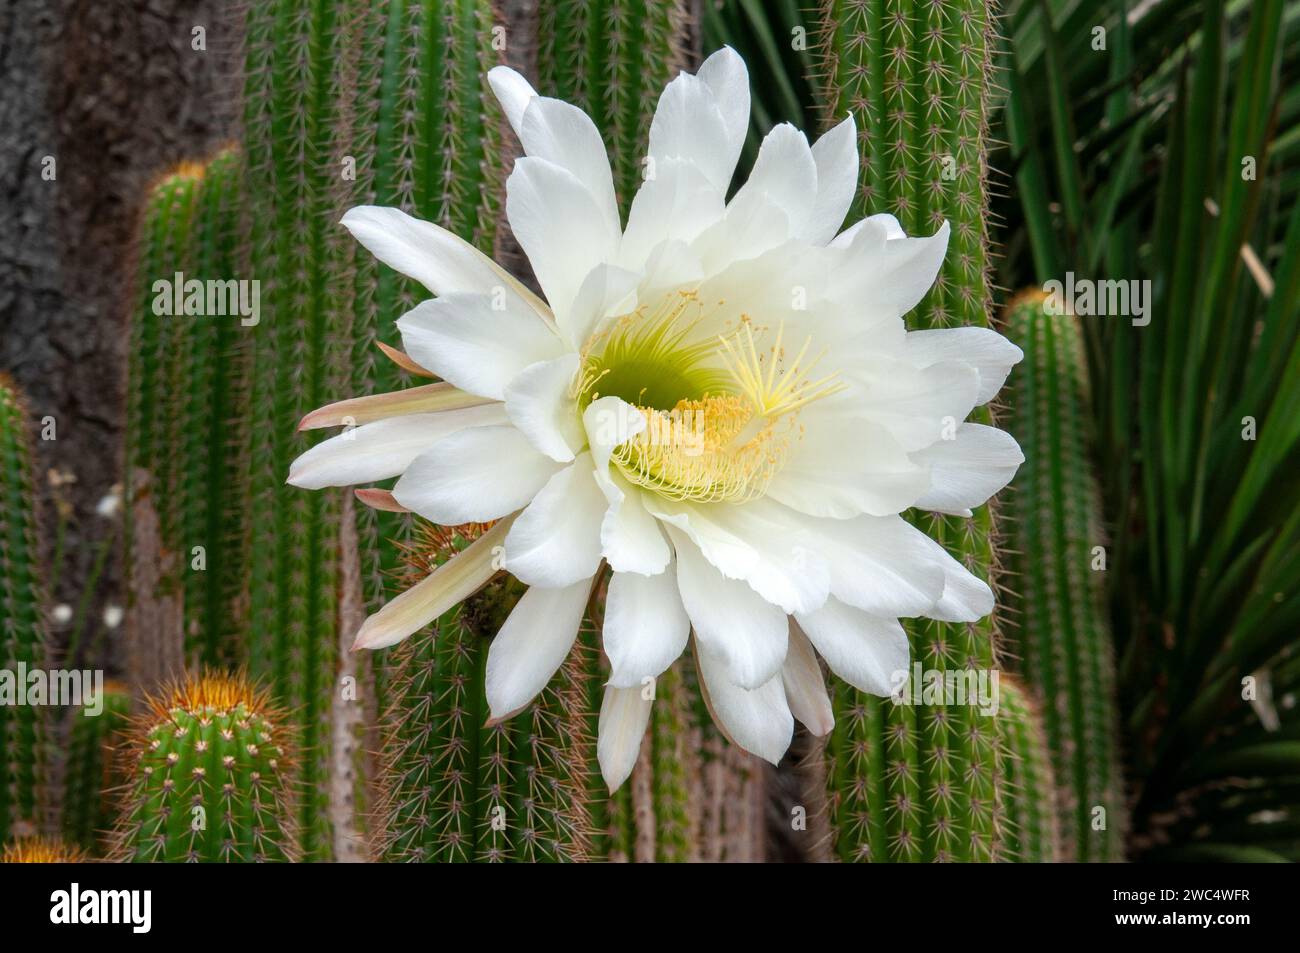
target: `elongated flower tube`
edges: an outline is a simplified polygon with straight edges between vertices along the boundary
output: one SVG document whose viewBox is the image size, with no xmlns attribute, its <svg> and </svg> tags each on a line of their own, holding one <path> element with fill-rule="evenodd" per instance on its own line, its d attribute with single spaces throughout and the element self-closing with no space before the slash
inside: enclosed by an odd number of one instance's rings
<svg viewBox="0 0 1300 953">
<path fill-rule="evenodd" d="M 910 655 L 900 616 L 971 622 L 992 611 L 992 591 L 899 513 L 911 507 L 963 515 L 1006 485 L 1023 459 L 1013 439 L 997 429 L 963 422 L 973 408 L 993 398 L 1022 352 L 993 331 L 977 328 L 908 332 L 903 319 L 931 287 L 948 245 L 947 224 L 929 238 L 907 238 L 892 215 L 875 215 L 840 231 L 858 179 L 854 122 L 848 118 L 811 145 L 787 123 L 767 135 L 748 181 L 726 200 L 749 119 L 748 71 L 726 47 L 666 86 L 651 126 L 644 181 L 622 223 L 602 136 L 580 108 L 538 95 L 519 73 L 497 67 L 488 78 L 525 150 L 507 182 L 507 216 L 545 295 L 545 301 L 454 234 L 390 208 L 354 207 L 342 222 L 378 259 L 424 284 L 434 296 L 397 320 L 405 356 L 451 387 L 365 403 L 368 421 L 314 447 L 293 463 L 288 482 L 308 488 L 396 480 L 390 495 L 369 495 L 443 525 L 502 520 L 500 555 L 468 551 L 362 626 L 358 647 L 386 646 L 407 637 L 502 566 L 530 587 L 490 645 L 485 690 L 494 719 L 517 712 L 542 689 L 569 653 L 602 564 L 612 570 L 601 637 L 612 669 L 600 718 L 599 760 L 607 784 L 615 790 L 633 770 L 654 692 L 646 689 L 692 643 L 708 706 L 722 731 L 741 747 L 775 763 L 789 748 L 795 716 L 820 735 L 833 721 L 817 655 L 842 678 L 862 691 L 885 695 Z"/>
</svg>

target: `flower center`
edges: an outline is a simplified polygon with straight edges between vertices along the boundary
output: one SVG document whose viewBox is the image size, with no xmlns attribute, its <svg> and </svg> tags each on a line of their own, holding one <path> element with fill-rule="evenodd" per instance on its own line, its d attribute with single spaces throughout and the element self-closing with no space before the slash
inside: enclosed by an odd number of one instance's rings
<svg viewBox="0 0 1300 953">
<path fill-rule="evenodd" d="M 810 379 L 819 358 L 806 360 L 812 340 L 805 341 L 792 361 L 784 351 L 784 324 L 776 326 L 773 345 L 762 349 L 755 341 L 772 329 L 756 329 L 745 314 L 737 326 L 720 335 L 703 333 L 707 316 L 693 292 L 671 294 L 656 310 L 639 310 L 616 320 L 583 347 L 583 364 L 576 388 L 581 410 L 600 396 L 616 396 L 633 405 L 646 421 L 642 433 L 614 450 L 611 457 L 629 481 L 670 499 L 703 502 L 743 502 L 762 494 L 803 429 L 796 420 L 801 407 L 843 389 L 832 374 Z"/>
</svg>

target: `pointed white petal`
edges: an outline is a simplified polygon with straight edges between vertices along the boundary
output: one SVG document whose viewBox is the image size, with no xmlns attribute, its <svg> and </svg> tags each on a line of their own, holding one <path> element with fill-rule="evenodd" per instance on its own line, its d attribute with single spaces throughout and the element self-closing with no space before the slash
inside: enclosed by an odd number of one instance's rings
<svg viewBox="0 0 1300 953">
<path fill-rule="evenodd" d="M 456 410 L 391 417 L 353 428 L 320 443 L 297 458 L 291 466 L 287 483 L 307 489 L 362 484 L 390 478 L 404 472 L 415 459 L 444 437 L 467 428 L 504 423 L 507 418 L 502 404 L 492 403 Z"/>
<path fill-rule="evenodd" d="M 872 616 L 832 598 L 817 612 L 797 615 L 797 623 L 836 675 L 860 691 L 883 697 L 889 695 L 896 684 L 895 673 L 907 671 L 909 660 L 909 644 L 906 634 L 897 619 Z"/>
<path fill-rule="evenodd" d="M 647 577 L 632 573 L 615 572 L 609 586 L 602 635 L 603 646 L 611 665 L 610 685 L 628 688 L 641 686 L 645 678 L 656 678 L 678 658 L 686 647 L 691 625 L 679 595 L 675 573 L 670 571 Z"/>
<path fill-rule="evenodd" d="M 711 54 L 702 64 L 696 76 L 712 91 L 714 102 L 722 119 L 726 151 L 717 157 L 720 170 L 725 173 L 724 190 L 733 174 L 749 128 L 750 110 L 750 94 L 747 67 L 742 58 L 731 48 L 725 46 Z"/>
<path fill-rule="evenodd" d="M 858 160 L 856 124 L 851 113 L 847 118 L 820 137 L 810 150 L 816 165 L 817 192 L 811 216 L 799 231 L 800 236 L 815 245 L 825 245 L 834 238 L 851 205 L 858 178 Z"/>
<path fill-rule="evenodd" d="M 494 552 L 506 536 L 511 523 L 508 519 L 497 523 L 463 551 L 438 568 L 426 578 L 398 596 L 365 621 L 355 638 L 353 649 L 379 649 L 395 644 L 410 636 L 473 594 L 495 574 Z"/>
<path fill-rule="evenodd" d="M 908 333 L 906 338 L 907 358 L 921 368 L 945 361 L 960 361 L 972 365 L 978 373 L 980 382 L 977 394 L 977 405 L 985 404 L 1001 389 L 1012 367 L 1023 359 L 1023 353 L 1019 347 L 991 329 L 975 327 L 954 328 L 914 331 Z"/>
<path fill-rule="evenodd" d="M 521 299 L 546 320 L 550 320 L 550 310 L 535 295 L 476 248 L 449 231 L 431 223 L 416 219 L 395 208 L 376 206 L 360 206 L 349 209 L 340 222 L 377 258 L 397 271 L 418 281 L 436 295 L 460 291 L 490 293 L 499 286 Z"/>
<path fill-rule="evenodd" d="M 505 568 L 528 585 L 561 588 L 594 575 L 601 559 L 601 525 L 607 503 L 593 476 L 590 453 L 583 453 L 569 466 L 554 474 L 517 518 L 505 544 Z"/>
<path fill-rule="evenodd" d="M 649 154 L 654 170 L 665 160 L 680 159 L 696 166 L 718 193 L 726 194 L 741 149 L 733 141 L 732 131 L 719 108 L 716 97 L 711 87 L 696 76 L 682 72 L 667 85 L 659 100 L 649 133 Z"/>
<path fill-rule="evenodd" d="M 599 328 L 605 319 L 631 313 L 636 308 L 638 283 L 642 280 L 640 273 L 627 270 L 611 264 L 602 264 L 593 269 L 583 281 L 571 307 L 563 317 L 560 330 L 572 347 L 580 349 L 594 330 Z"/>
<path fill-rule="evenodd" d="M 639 268 L 645 266 L 652 252 L 663 242 L 673 240 L 689 243 L 707 228 L 723 218 L 726 197 L 695 163 L 683 159 L 661 158 L 654 164 L 652 176 L 644 181 L 633 200 L 620 251 L 620 261 L 626 268 Z"/>
<path fill-rule="evenodd" d="M 834 725 L 834 716 L 821 668 L 812 646 L 801 630 L 792 621 L 790 629 L 790 644 L 782 675 L 787 701 L 794 717 L 806 726 L 813 735 L 819 737 L 829 734 Z"/>
<path fill-rule="evenodd" d="M 522 121 L 526 108 L 533 99 L 537 97 L 537 93 L 524 77 L 516 71 L 504 66 L 496 66 L 488 72 L 488 80 L 495 95 L 502 106 L 508 121 L 517 136 L 521 136 Z"/>
<path fill-rule="evenodd" d="M 527 255 L 554 313 L 561 321 L 571 307 L 584 279 L 597 265 L 615 258 L 621 236 L 618 227 L 610 222 L 587 187 L 570 172 L 544 159 L 525 157 L 517 160 L 507 182 L 507 214 L 513 233 Z"/>
<path fill-rule="evenodd" d="M 393 489 L 394 497 L 399 504 L 438 524 L 453 525 L 497 519 L 526 505 L 561 466 L 538 452 L 513 425 L 467 428 L 437 442 L 411 463 Z"/>
<path fill-rule="evenodd" d="M 703 648 L 718 657 L 734 684 L 752 689 L 762 686 L 780 672 L 787 651 L 788 633 L 785 613 L 778 607 L 767 602 L 743 582 L 725 577 L 702 556 L 696 546 L 682 533 L 670 527 L 669 531 L 677 556 L 677 580 L 682 602 Z"/>
<path fill-rule="evenodd" d="M 786 233 L 771 235 L 769 247 L 803 232 L 813 213 L 818 184 L 816 163 L 804 134 L 789 123 L 781 123 L 773 128 L 763 139 L 750 176 L 728 205 L 728 217 L 739 215 L 748 221 L 752 213 L 747 210 L 750 205 L 765 204 L 775 206 L 785 214 Z"/>
<path fill-rule="evenodd" d="M 406 352 L 422 366 L 464 391 L 502 401 L 506 386 L 524 367 L 557 357 L 563 352 L 563 344 L 552 328 L 518 300 L 508 295 L 451 293 L 420 304 L 396 321 Z"/>
<path fill-rule="evenodd" d="M 603 779 L 611 793 L 617 790 L 631 774 L 637 760 L 641 744 L 646 732 L 653 701 L 644 697 L 641 688 L 621 688 L 610 685 L 605 687 L 598 723 L 597 753 Z"/>
<path fill-rule="evenodd" d="M 990 614 L 994 607 L 994 596 L 989 586 L 972 574 L 946 551 L 942 545 L 926 537 L 935 563 L 941 567 L 944 575 L 944 588 L 941 596 L 932 607 L 924 612 L 924 616 L 941 621 L 956 622 L 974 622 Z"/>
<path fill-rule="evenodd" d="M 523 115 L 519 136 L 527 154 L 551 162 L 570 173 L 585 186 L 608 225 L 616 233 L 621 226 L 610 165 L 603 140 L 596 126 L 582 109 L 561 100 L 535 96 L 528 104 Z"/>
<path fill-rule="evenodd" d="M 933 552 L 933 540 L 898 516 L 884 517 L 861 516 L 848 520 L 817 520 L 812 528 L 831 573 L 830 592 L 842 601 L 875 615 L 884 617 L 915 616 L 926 613 L 941 597 L 944 587 L 944 569 L 941 561 Z"/>
<path fill-rule="evenodd" d="M 601 524 L 600 537 L 604 557 L 615 572 L 654 575 L 664 572 L 671 558 L 671 550 L 658 522 L 645 508 L 642 491 L 632 485 L 616 470 L 595 470 L 595 477 L 609 504 Z"/>
<path fill-rule="evenodd" d="M 962 514 L 974 507 L 981 505 L 1010 482 L 1025 457 L 1011 434 L 992 427 L 970 423 L 964 423 L 957 428 L 954 440 L 941 440 L 927 448 L 912 454 L 912 460 L 931 467 L 931 488 L 915 502 L 919 508 L 951 514 Z"/>
<path fill-rule="evenodd" d="M 486 665 L 486 695 L 493 719 L 500 720 L 523 708 L 542 690 L 569 653 L 576 636 L 587 605 L 592 580 L 587 579 L 561 589 L 529 588 L 492 641 Z"/>
<path fill-rule="evenodd" d="M 788 750 L 793 734 L 793 719 L 786 697 L 782 679 L 779 673 L 757 688 L 750 691 L 729 680 L 727 664 L 697 644 L 696 656 L 705 700 L 718 726 L 732 742 L 776 765 Z"/>
</svg>

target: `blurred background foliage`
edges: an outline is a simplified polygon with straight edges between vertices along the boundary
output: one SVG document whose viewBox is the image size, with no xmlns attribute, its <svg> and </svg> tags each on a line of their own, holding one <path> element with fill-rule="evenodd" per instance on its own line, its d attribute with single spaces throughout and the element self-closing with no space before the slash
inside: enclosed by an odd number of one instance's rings
<svg viewBox="0 0 1300 953">
<path fill-rule="evenodd" d="M 1300 656 L 1300 214 L 1295 203 L 1300 177 L 1300 4 L 1278 0 L 1094 2 L 1083 0 L 1011 0 L 1002 11 L 993 131 L 994 238 L 1000 249 L 994 278 L 1004 299 L 1022 288 L 1075 278 L 1150 282 L 1149 325 L 1121 316 L 1081 316 L 1090 385 L 1092 446 L 1106 521 L 1106 592 L 1115 642 L 1126 785 L 1133 816 L 1129 855 L 1135 859 L 1294 860 L 1300 855 Z M 820 83 L 815 12 L 792 0 L 705 0 L 704 49 L 732 44 L 749 62 L 755 99 L 749 161 L 765 131 L 782 120 L 817 131 L 830 127 Z"/>
</svg>

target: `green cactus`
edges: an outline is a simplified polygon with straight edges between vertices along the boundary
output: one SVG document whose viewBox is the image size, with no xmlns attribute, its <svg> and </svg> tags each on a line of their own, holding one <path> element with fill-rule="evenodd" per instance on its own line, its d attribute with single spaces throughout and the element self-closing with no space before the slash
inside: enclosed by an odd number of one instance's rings
<svg viewBox="0 0 1300 953">
<path fill-rule="evenodd" d="M 129 690 L 121 684 L 105 683 L 103 697 L 103 712 L 91 718 L 76 710 L 72 714 L 68 735 L 62 811 L 62 828 L 65 839 L 91 853 L 102 853 L 107 847 L 107 834 L 114 828 L 116 816 L 115 791 L 123 785 L 121 758 L 115 753 L 129 720 L 131 697 Z"/>
<path fill-rule="evenodd" d="M 268 694 L 251 689 L 244 677 L 210 673 L 178 685 L 150 702 L 149 710 L 137 720 L 130 737 L 132 766 L 122 811 L 114 836 L 114 857 L 120 861 L 217 863 L 283 861 L 297 859 L 283 714 L 269 703 Z"/>
<path fill-rule="evenodd" d="M 642 163 L 654 108 L 665 84 L 685 61 L 685 4 L 680 0 L 594 0 L 584 3 L 542 3 L 538 19 L 538 71 L 540 92 L 583 106 L 604 135 L 611 160 L 616 193 L 625 213 L 643 177 Z"/>
<path fill-rule="evenodd" d="M 1009 676 L 1003 675 L 1000 680 L 1000 700 L 996 723 L 1002 748 L 1002 776 L 1004 780 L 1000 790 L 1000 815 L 1006 839 L 1006 858 L 1018 862 L 1055 862 L 1059 856 L 1060 833 L 1057 814 L 1055 782 L 1039 707 L 1030 692 Z"/>
<path fill-rule="evenodd" d="M 590 693 L 600 685 L 599 658 L 591 631 L 587 629 L 553 681 L 526 710 L 503 722 L 489 725 L 484 676 L 489 639 L 499 628 L 524 589 L 512 578 L 501 574 L 479 593 L 394 650 L 395 662 L 385 723 L 378 855 L 397 861 L 568 861 L 588 859 L 598 847 L 593 809 L 601 798 L 595 766 L 595 728 Z M 415 577 L 449 558 L 482 531 L 480 527 L 437 528 L 422 523 L 419 540 L 406 548 Z"/>
<path fill-rule="evenodd" d="M 1026 460 L 1012 484 L 1009 552 L 1017 584 L 1012 608 L 1019 623 L 1017 643 L 1026 680 L 1047 702 L 1042 713 L 1059 789 L 1064 859 L 1083 861 L 1121 861 L 1127 821 L 1120 764 L 1114 658 L 1102 587 L 1105 553 L 1099 502 L 1087 444 L 1086 423 L 1089 401 L 1083 345 L 1078 320 L 1072 315 L 1047 313 L 1044 293 L 1034 290 L 1018 296 L 1007 308 L 1007 335 L 1024 350 L 1025 359 L 1009 399 L 1009 428 L 1024 450 Z"/>
<path fill-rule="evenodd" d="M 128 548 L 141 563 L 138 598 L 178 601 L 178 611 L 149 618 L 149 628 L 176 626 L 181 631 L 153 633 L 158 640 L 176 640 L 188 661 L 208 665 L 234 664 L 238 659 L 236 607 L 244 569 L 242 426 L 241 396 L 247 373 L 234 281 L 240 277 L 236 250 L 241 226 L 240 201 L 241 163 L 236 151 L 228 148 L 205 165 L 187 162 L 154 187 L 141 227 L 136 274 L 143 298 L 132 322 L 128 378 L 127 466 Z M 135 523 L 135 505 L 144 494 L 158 525 Z"/>
<path fill-rule="evenodd" d="M 13 382 L 0 373 L 0 668 L 18 677 L 19 665 L 32 670 L 45 667 L 47 648 L 44 581 L 39 544 L 33 461 L 29 435 L 33 422 Z M 43 706 L 11 703 L 0 704 L 0 842 L 41 832 L 47 819 L 46 780 L 48 727 Z"/>
<path fill-rule="evenodd" d="M 987 153 L 993 14 L 989 0 L 914 3 L 902 0 L 824 0 L 820 13 L 820 40 L 825 72 L 823 101 L 831 121 L 852 113 L 858 129 L 863 179 L 850 219 L 883 212 L 894 214 L 908 235 L 931 234 L 946 220 L 952 225 L 949 249 L 935 285 L 906 322 L 911 329 L 990 324 Z M 837 683 L 833 697 L 837 723 L 828 744 L 829 804 L 837 854 L 844 860 L 993 860 L 999 853 L 996 819 L 998 748 L 991 720 L 972 707 L 894 705 Z M 989 619 L 971 625 L 920 621 L 908 625 L 913 657 L 928 669 L 992 669 L 996 663 L 995 625 Z M 975 574 L 986 579 L 996 570 L 994 515 L 986 504 L 969 519 L 919 513 L 915 522 Z M 988 408 L 978 408 L 970 420 L 989 424 Z"/>
</svg>

